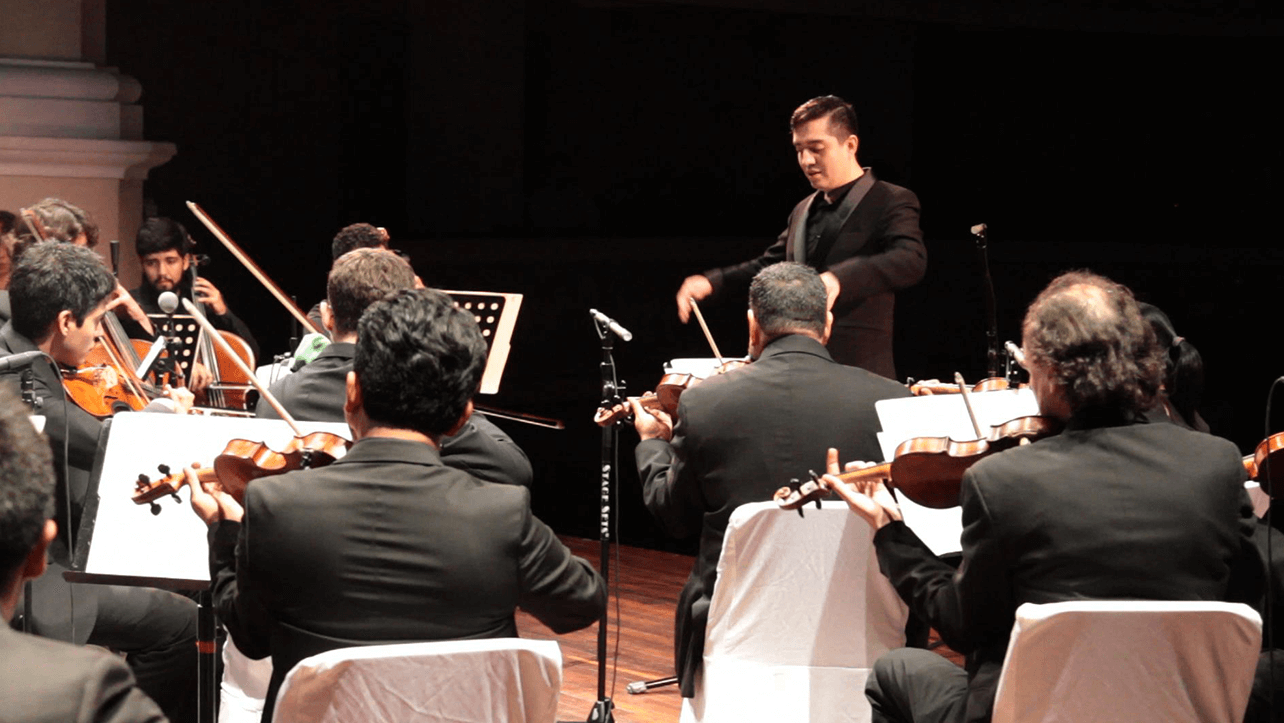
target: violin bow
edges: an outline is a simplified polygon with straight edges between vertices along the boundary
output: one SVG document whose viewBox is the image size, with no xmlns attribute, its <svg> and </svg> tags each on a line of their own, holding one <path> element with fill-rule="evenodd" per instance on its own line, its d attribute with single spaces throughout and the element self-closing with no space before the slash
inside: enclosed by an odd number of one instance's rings
<svg viewBox="0 0 1284 723">
<path fill-rule="evenodd" d="M 305 328 L 319 334 L 326 335 L 323 331 L 299 309 L 276 283 L 272 281 L 199 205 L 191 201 L 186 201 L 187 207 L 218 240 L 242 263 Z"/>
<path fill-rule="evenodd" d="M 974 412 L 970 399 L 970 393 L 962 376 L 959 372 L 955 372 L 955 380 L 959 387 L 961 393 L 972 424 L 977 435 L 977 439 L 981 439 L 986 436 L 981 430 L 980 426 Z"/>
<path fill-rule="evenodd" d="M 300 437 L 305 436 L 294 419 L 279 402 L 257 378 L 256 374 L 244 363 L 227 342 L 189 299 L 182 298 L 181 303 L 188 312 L 202 328 L 206 336 L 212 339 L 223 348 L 225 352 L 247 377 L 250 383 L 291 428 L 295 436 Z"/>
<path fill-rule="evenodd" d="M 696 301 L 691 298 L 690 305 L 701 328 L 710 346 L 715 357 L 720 365 L 724 364 L 725 362 L 714 340 Z"/>
</svg>

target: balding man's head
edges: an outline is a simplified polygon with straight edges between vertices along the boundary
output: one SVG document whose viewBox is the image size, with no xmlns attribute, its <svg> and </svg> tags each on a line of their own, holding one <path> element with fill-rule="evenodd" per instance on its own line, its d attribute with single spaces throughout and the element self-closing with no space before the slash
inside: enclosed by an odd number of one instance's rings
<svg viewBox="0 0 1284 723">
<path fill-rule="evenodd" d="M 1059 276 L 1037 297 L 1027 312 L 1023 326 L 1023 347 L 1028 359 L 1044 366 L 1061 391 L 1072 412 L 1093 408 L 1139 412 L 1153 405 L 1161 383 L 1163 367 L 1153 331 L 1143 318 L 1131 290 L 1106 278 L 1088 272 L 1074 271 Z"/>
</svg>

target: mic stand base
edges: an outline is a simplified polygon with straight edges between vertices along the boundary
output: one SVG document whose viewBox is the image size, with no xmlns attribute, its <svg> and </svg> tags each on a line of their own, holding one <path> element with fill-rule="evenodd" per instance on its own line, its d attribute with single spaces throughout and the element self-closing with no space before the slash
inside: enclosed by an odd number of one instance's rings
<svg viewBox="0 0 1284 723">
<path fill-rule="evenodd" d="M 590 712 L 587 723 L 614 723 L 613 712 L 614 705 L 613 700 L 609 698 L 605 698 L 596 702 Z"/>
</svg>

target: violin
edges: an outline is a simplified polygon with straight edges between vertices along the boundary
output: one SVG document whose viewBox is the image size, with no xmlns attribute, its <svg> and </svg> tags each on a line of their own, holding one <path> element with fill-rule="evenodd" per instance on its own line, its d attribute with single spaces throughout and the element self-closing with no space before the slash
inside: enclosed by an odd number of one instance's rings
<svg viewBox="0 0 1284 723">
<path fill-rule="evenodd" d="M 947 383 L 939 380 L 924 380 L 916 382 L 912 382 L 908 385 L 912 394 L 916 396 L 925 396 L 945 394 L 957 394 L 962 392 L 961 388 L 956 384 Z M 1006 390 L 1013 388 L 1007 379 L 1002 377 L 990 377 L 970 386 L 970 392 L 975 393 Z M 1026 384 L 1020 384 L 1014 388 L 1023 388 Z"/>
<path fill-rule="evenodd" d="M 970 441 L 959 441 L 946 437 L 927 437 L 910 439 L 898 445 L 892 461 L 866 468 L 842 473 L 836 476 L 846 482 L 884 480 L 912 501 L 925 507 L 943 509 L 958 506 L 961 483 L 964 472 L 983 458 L 1019 445 L 1024 440 L 1031 442 L 1059 433 L 1063 425 L 1059 421 L 1043 416 L 1026 416 L 990 428 L 990 433 L 983 438 Z M 819 507 L 820 499 L 830 491 L 820 483 L 818 476 L 812 473 L 812 479 L 800 484 L 795 481 L 777 490 L 773 498 L 782 509 L 801 511 L 802 506 L 814 500 Z"/>
<path fill-rule="evenodd" d="M 663 411 L 671 417 L 676 417 L 678 407 L 681 395 L 689 388 L 706 378 L 687 373 L 669 373 L 663 375 L 655 390 L 640 397 L 631 397 L 627 399 L 637 399 L 645 411 Z M 594 417 L 595 424 L 605 427 L 631 414 L 631 408 L 628 404 L 618 403 L 613 405 L 599 407 Z M 734 359 L 721 362 L 712 375 L 719 375 L 747 365 L 751 362 L 743 359 Z"/>
<path fill-rule="evenodd" d="M 340 436 L 325 432 L 314 432 L 309 434 L 295 437 L 280 451 L 273 450 L 263 443 L 239 439 L 231 440 L 209 468 L 193 464 L 199 482 L 207 489 L 219 489 L 227 492 L 239 503 L 243 504 L 245 490 L 249 483 L 257 479 L 302 469 L 313 469 L 327 466 L 343 456 L 352 443 Z M 159 465 L 158 469 L 164 477 L 153 482 L 146 474 L 139 474 L 132 499 L 135 504 L 150 504 L 151 514 L 160 514 L 161 508 L 156 500 L 167 495 L 177 498 L 177 491 L 188 481 L 183 471 L 171 473 L 169 465 Z"/>
<path fill-rule="evenodd" d="M 1284 432 L 1271 435 L 1260 443 L 1255 449 L 1254 454 L 1243 457 L 1243 463 L 1248 474 L 1249 479 L 1258 481 L 1264 491 L 1270 494 L 1271 477 L 1279 473 L 1270 473 L 1270 467 L 1277 465 L 1284 465 Z"/>
</svg>

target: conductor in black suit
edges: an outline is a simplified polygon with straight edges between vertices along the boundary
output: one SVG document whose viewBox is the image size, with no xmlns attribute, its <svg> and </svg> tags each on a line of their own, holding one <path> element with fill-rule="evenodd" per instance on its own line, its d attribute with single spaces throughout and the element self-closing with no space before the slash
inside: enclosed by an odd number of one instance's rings
<svg viewBox="0 0 1284 723">
<path fill-rule="evenodd" d="M 50 450 L 35 430 L 17 398 L 6 389 L 0 388 L 0 507 L 0 720 L 30 723 L 113 723 L 165 721 L 160 709 L 137 686 L 128 666 L 117 656 L 98 648 L 80 647 L 17 632 L 8 626 L 19 606 L 24 581 L 39 577 L 46 569 L 47 552 L 58 531 L 53 519 L 55 478 Z"/>
<path fill-rule="evenodd" d="M 392 251 L 382 248 L 363 247 L 349 251 L 336 259 L 327 280 L 327 299 L 318 305 L 323 325 L 333 339 L 315 358 L 296 372 L 273 383 L 268 390 L 295 420 L 343 422 L 347 375 L 352 371 L 356 345 L 358 320 L 368 307 L 391 292 L 416 287 L 416 277 L 409 263 Z M 443 463 L 487 481 L 530 486 L 533 478 L 532 467 L 525 453 L 503 430 L 479 413 L 474 413 L 458 432 L 442 439 L 440 452 Z M 267 399 L 260 399 L 255 410 L 259 418 L 279 418 Z"/>
<path fill-rule="evenodd" d="M 734 509 L 742 504 L 769 500 L 777 487 L 823 465 L 826 449 L 836 443 L 853 446 L 874 458 L 882 458 L 875 434 L 881 429 L 873 406 L 877 400 L 908 396 L 906 387 L 868 372 L 836 363 L 825 348 L 833 317 L 827 310 L 825 286 L 813 269 L 789 261 L 767 267 L 754 278 L 749 293 L 750 365 L 704 381 L 682 394 L 676 424 L 661 412 L 652 417 L 634 401 L 635 426 L 642 439 L 635 452 L 646 505 L 667 532 L 678 537 L 700 535 L 699 554 L 680 596 L 676 617 L 676 668 L 684 697 L 694 696 L 695 677 L 702 661 L 706 621 L 726 526 Z"/>
<path fill-rule="evenodd" d="M 962 479 L 962 561 L 957 570 L 936 558 L 901 519 L 900 509 L 881 481 L 849 485 L 827 475 L 824 480 L 876 529 L 874 544 L 881 569 L 910 607 L 938 630 L 947 645 L 966 656 L 965 670 L 928 651 L 900 649 L 879 658 L 866 685 L 875 721 L 988 721 L 1018 605 L 1090 598 L 1256 602 L 1261 590 L 1261 560 L 1251 542 L 1254 523 L 1239 451 L 1231 442 L 1164 423 L 1147 424 L 1144 416 L 1160 389 L 1162 365 L 1154 334 L 1127 288 L 1098 276 L 1076 271 L 1054 279 L 1029 308 L 1023 326 L 1024 359 L 1041 413 L 1065 422 L 1065 432 L 988 458 L 972 466 Z"/>
<path fill-rule="evenodd" d="M 815 191 L 797 204 L 789 216 L 786 230 L 757 259 L 687 277 L 677 293 L 678 314 L 684 323 L 689 319 L 690 302 L 744 287 L 760 269 L 784 259 L 804 263 L 820 271 L 835 320 L 827 348 L 838 363 L 860 367 L 889 378 L 896 378 L 892 349 L 894 293 L 920 282 L 926 269 L 926 253 L 919 224 L 920 208 L 916 195 L 908 189 L 875 179 L 872 169 L 862 167 L 857 159 L 859 143 L 857 116 L 851 105 L 834 95 L 811 99 L 794 111 L 790 121 L 793 143 L 799 165 Z"/>
<path fill-rule="evenodd" d="M 284 675 L 302 658 L 334 648 L 364 644 L 516 636 L 515 611 L 519 606 L 560 634 L 598 621 L 606 601 L 602 577 L 585 561 L 574 556 L 530 510 L 528 489 L 484 482 L 441 463 L 439 440 L 466 424 L 484 365 L 486 345 L 473 318 L 437 291 L 418 289 L 397 292 L 367 308 L 359 323 L 353 371 L 347 377 L 345 412 L 355 440 L 350 452 L 330 466 L 256 480 L 246 490 L 244 509 L 223 492 L 203 490 L 189 469 L 193 508 L 210 525 L 211 579 L 216 609 L 236 644 L 250 659 L 272 655 L 273 671 L 264 710 L 268 719 Z"/>
</svg>

